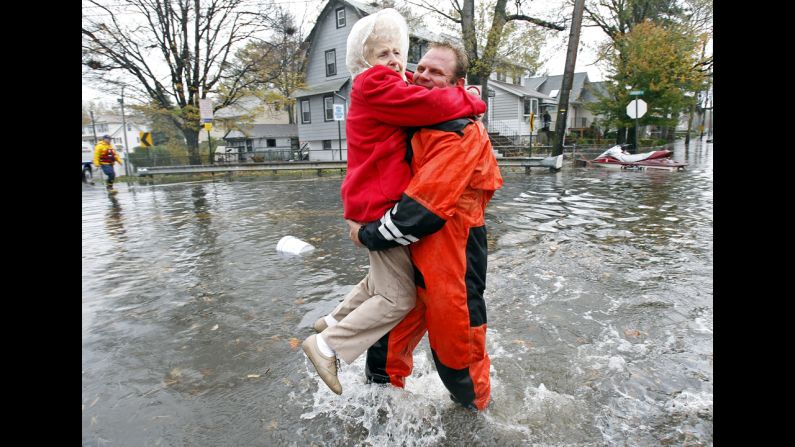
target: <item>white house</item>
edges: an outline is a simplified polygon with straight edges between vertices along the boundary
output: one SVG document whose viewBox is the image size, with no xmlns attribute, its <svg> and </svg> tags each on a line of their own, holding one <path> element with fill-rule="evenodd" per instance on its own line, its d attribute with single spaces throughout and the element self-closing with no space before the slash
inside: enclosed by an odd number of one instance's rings
<svg viewBox="0 0 795 447">
<path fill-rule="evenodd" d="M 256 124 L 248 126 L 241 126 L 228 132 L 223 137 L 226 144 L 224 149 L 216 149 L 216 161 L 237 162 L 253 161 L 292 160 L 300 157 L 297 153 L 299 149 L 298 142 L 298 132 L 296 124 Z"/>
<path fill-rule="evenodd" d="M 489 78 L 489 90 L 488 125 L 490 134 L 498 133 L 503 136 L 516 137 L 514 144 L 526 143 L 530 135 L 537 135 L 541 126 L 540 104 L 544 101 L 551 101 L 552 98 L 524 85 L 505 82 Z M 533 124 L 531 131 L 530 120 L 532 116 Z"/>
<path fill-rule="evenodd" d="M 289 116 L 286 110 L 277 110 L 270 104 L 255 96 L 251 95 L 241 98 L 234 104 L 215 111 L 210 135 L 215 140 L 221 140 L 233 130 L 241 126 L 264 125 L 285 125 L 289 123 Z M 203 131 L 199 133 L 199 142 L 207 142 L 207 132 Z M 222 153 L 225 149 L 222 141 L 216 152 Z"/>
</svg>

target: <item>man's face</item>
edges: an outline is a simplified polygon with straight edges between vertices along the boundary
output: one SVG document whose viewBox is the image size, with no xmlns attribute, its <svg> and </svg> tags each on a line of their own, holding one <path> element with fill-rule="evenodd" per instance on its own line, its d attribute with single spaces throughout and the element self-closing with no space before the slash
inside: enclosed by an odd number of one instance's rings
<svg viewBox="0 0 795 447">
<path fill-rule="evenodd" d="M 457 82 L 453 80 L 455 71 L 456 61 L 455 54 L 450 49 L 444 48 L 432 48 L 425 54 L 419 62 L 413 78 L 415 84 L 425 87 L 429 89 L 435 87 L 443 88 L 453 86 L 459 83 L 463 86 L 464 80 L 460 78 Z"/>
</svg>

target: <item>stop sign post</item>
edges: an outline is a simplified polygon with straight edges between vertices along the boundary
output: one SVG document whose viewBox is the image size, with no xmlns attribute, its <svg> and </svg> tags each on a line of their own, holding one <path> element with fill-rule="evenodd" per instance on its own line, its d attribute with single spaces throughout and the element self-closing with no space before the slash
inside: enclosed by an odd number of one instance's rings
<svg viewBox="0 0 795 447">
<path fill-rule="evenodd" d="M 635 144 L 633 148 L 636 154 L 639 143 L 638 138 L 638 119 L 644 115 L 647 110 L 647 106 L 646 102 L 639 98 L 632 101 L 627 105 L 626 112 L 630 118 L 634 118 L 636 122 L 635 131 Z M 643 90 L 633 90 L 628 93 L 632 96 L 639 96 L 643 94 Z"/>
</svg>

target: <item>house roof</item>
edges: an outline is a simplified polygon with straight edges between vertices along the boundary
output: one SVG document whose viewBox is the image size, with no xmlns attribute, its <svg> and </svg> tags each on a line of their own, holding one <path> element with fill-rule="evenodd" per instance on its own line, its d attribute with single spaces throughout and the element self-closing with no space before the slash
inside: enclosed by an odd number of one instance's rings
<svg viewBox="0 0 795 447">
<path fill-rule="evenodd" d="M 264 102 L 256 96 L 250 95 L 241 98 L 235 103 L 214 112 L 213 117 L 217 119 L 229 119 L 251 114 L 257 112 L 256 108 L 264 106 Z"/>
<path fill-rule="evenodd" d="M 550 97 L 533 89 L 523 86 L 503 82 L 490 79 L 488 82 L 489 86 L 493 86 L 520 97 L 530 97 L 542 99 L 553 99 Z"/>
<path fill-rule="evenodd" d="M 595 93 L 599 92 L 602 96 L 606 96 L 608 93 L 605 81 L 600 81 L 598 82 L 592 82 L 588 84 L 584 87 L 582 96 L 583 102 L 595 102 L 600 101 Z"/>
<path fill-rule="evenodd" d="M 546 76 L 527 79 L 529 86 L 536 86 L 537 90 L 549 96 L 553 90 L 558 90 L 558 93 L 552 97 L 556 102 L 559 98 L 559 92 L 562 85 L 563 75 L 557 75 L 553 76 Z M 571 90 L 569 94 L 569 102 L 583 102 L 582 93 L 584 85 L 589 82 L 586 71 L 579 73 L 574 73 L 573 81 Z"/>
<path fill-rule="evenodd" d="M 318 15 L 316 22 L 305 41 L 310 43 L 314 41 L 314 36 L 317 31 L 318 27 L 322 20 L 321 20 L 331 9 L 332 2 L 335 6 L 335 7 L 341 3 L 349 5 L 358 11 L 362 17 L 373 13 L 377 11 L 379 7 L 366 4 L 350 0 L 342 0 L 337 2 L 328 1 Z"/>
<path fill-rule="evenodd" d="M 223 139 L 227 140 L 236 139 L 244 139 L 249 138 L 253 139 L 262 138 L 275 138 L 298 137 L 298 130 L 296 124 L 257 124 L 249 126 L 244 126 L 240 128 L 230 130 L 224 135 Z"/>
<path fill-rule="evenodd" d="M 341 78 L 310 86 L 295 91 L 289 96 L 296 98 L 321 94 L 331 92 L 337 92 L 351 79 L 348 75 L 347 77 Z"/>
</svg>

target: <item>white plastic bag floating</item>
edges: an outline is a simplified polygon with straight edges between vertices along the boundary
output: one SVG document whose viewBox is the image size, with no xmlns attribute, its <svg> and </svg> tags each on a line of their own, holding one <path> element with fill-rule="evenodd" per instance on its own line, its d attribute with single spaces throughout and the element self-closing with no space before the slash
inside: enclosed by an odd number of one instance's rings
<svg viewBox="0 0 795 447">
<path fill-rule="evenodd" d="M 292 236 L 285 236 L 279 240 L 276 247 L 277 251 L 290 254 L 301 254 L 309 252 L 316 248 L 310 244 Z"/>
</svg>

